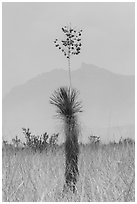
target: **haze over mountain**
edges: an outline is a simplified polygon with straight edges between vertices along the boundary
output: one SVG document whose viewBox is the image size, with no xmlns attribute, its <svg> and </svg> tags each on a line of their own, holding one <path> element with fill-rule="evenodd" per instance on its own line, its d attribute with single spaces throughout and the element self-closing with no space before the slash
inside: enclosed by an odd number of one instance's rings
<svg viewBox="0 0 137 204">
<path fill-rule="evenodd" d="M 99 134 L 101 135 L 101 130 L 103 140 L 114 137 L 114 129 L 120 127 L 129 127 L 128 131 L 125 131 L 122 136 L 134 137 L 134 130 L 135 94 L 135 76 L 119 75 L 98 67 L 94 65 L 90 65 L 83 63 L 79 69 L 71 72 L 72 76 L 72 85 L 80 91 L 79 98 L 82 102 L 83 108 L 83 113 L 80 114 L 79 120 L 81 128 L 81 140 L 86 141 L 88 135 L 92 133 Z M 17 133 L 20 137 L 22 134 L 22 127 L 30 128 L 33 134 L 41 134 L 47 131 L 50 133 L 59 132 L 62 140 L 63 136 L 62 122 L 55 117 L 56 114 L 55 109 L 49 102 L 50 97 L 55 90 L 61 86 L 66 86 L 69 84 L 68 75 L 68 71 L 63 70 L 53 70 L 47 73 L 44 73 L 30 80 L 23 85 L 17 86 L 10 91 L 3 100 L 3 136 L 9 139 L 13 138 Z M 118 135 L 115 135 L 115 139 L 117 139 Z M 127 132 L 130 135 L 126 135 Z"/>
</svg>

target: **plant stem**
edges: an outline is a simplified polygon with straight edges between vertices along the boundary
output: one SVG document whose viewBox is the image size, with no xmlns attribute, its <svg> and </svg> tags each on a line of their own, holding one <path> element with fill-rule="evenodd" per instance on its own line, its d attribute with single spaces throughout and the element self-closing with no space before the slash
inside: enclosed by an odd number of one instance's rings
<svg viewBox="0 0 137 204">
<path fill-rule="evenodd" d="M 71 80 L 71 76 L 70 63 L 70 49 L 71 37 L 69 35 L 69 40 L 68 53 L 68 63 L 69 73 L 70 87 L 70 92 L 72 88 Z M 71 22 L 70 24 L 70 31 L 71 29 Z"/>
<path fill-rule="evenodd" d="M 69 55 L 68 62 L 69 74 L 70 87 L 70 90 L 72 88 L 71 77 L 70 62 L 70 57 Z"/>
</svg>

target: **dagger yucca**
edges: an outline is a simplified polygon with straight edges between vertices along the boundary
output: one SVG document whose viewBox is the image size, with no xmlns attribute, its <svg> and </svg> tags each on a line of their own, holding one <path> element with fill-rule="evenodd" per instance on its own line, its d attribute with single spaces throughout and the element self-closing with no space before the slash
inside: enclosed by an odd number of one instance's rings
<svg viewBox="0 0 137 204">
<path fill-rule="evenodd" d="M 78 161 L 79 147 L 78 143 L 79 127 L 77 120 L 77 114 L 81 112 L 82 112 L 82 108 L 81 104 L 82 103 L 77 100 L 78 96 L 78 92 L 76 89 L 72 88 L 71 80 L 70 63 L 70 59 L 72 55 L 78 55 L 80 52 L 82 44 L 81 41 L 82 30 L 77 30 L 70 25 L 70 26 L 66 26 L 62 27 L 62 30 L 64 34 L 64 39 L 60 41 L 57 39 L 54 40 L 55 45 L 58 49 L 62 51 L 62 52 L 68 60 L 69 78 L 70 86 L 68 87 L 62 87 L 55 91 L 50 98 L 50 103 L 56 107 L 57 116 L 63 120 L 64 124 L 64 130 L 66 138 L 65 143 L 66 166 L 65 171 L 65 189 L 68 188 L 74 192 L 75 192 L 76 183 L 77 181 L 77 177 L 79 173 L 78 168 Z"/>
</svg>

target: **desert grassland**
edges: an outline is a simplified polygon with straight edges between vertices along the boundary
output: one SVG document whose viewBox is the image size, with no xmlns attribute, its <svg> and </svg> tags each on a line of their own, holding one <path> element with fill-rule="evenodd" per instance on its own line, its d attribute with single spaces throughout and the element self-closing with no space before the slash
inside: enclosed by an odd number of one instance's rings
<svg viewBox="0 0 137 204">
<path fill-rule="evenodd" d="M 116 145 L 109 144 L 107 145 L 102 145 L 98 146 L 92 145 L 80 145 L 79 166 L 79 176 L 77 184 L 77 194 L 70 193 L 72 192 L 63 193 L 65 165 L 65 158 L 64 147 L 57 148 L 52 151 L 51 150 L 40 152 L 35 152 L 29 149 L 20 149 L 18 150 L 10 148 L 4 148 L 2 157 L 2 191 L 3 201 L 16 202 L 23 202 L 28 201 L 40 202 L 44 201 L 51 202 L 67 202 L 65 201 L 74 202 L 97 202 L 102 201 L 106 202 L 117 201 L 135 201 L 135 148 L 134 144 L 130 145 L 129 144 L 125 145 L 116 144 Z"/>
</svg>

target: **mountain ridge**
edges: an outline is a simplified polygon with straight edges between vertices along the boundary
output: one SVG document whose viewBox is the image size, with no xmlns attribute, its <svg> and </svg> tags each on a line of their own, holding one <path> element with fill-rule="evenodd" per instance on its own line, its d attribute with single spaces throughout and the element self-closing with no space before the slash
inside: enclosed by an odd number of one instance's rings
<svg viewBox="0 0 137 204">
<path fill-rule="evenodd" d="M 84 71 L 85 67 L 87 69 L 92 69 L 93 72 L 93 69 L 97 71 L 98 68 L 98 71 L 104 71 L 108 74 L 112 74 L 120 77 L 127 77 L 131 78 L 136 76 L 132 75 L 129 75 L 117 73 L 111 71 L 102 67 L 98 67 L 97 65 L 91 64 L 90 64 L 83 62 L 80 67 L 80 68 L 73 70 L 71 70 L 71 73 L 74 73 L 80 70 Z M 64 73 L 68 72 L 67 68 L 66 70 L 62 68 L 57 68 L 59 69 L 52 69 L 52 70 L 47 72 L 43 72 L 30 79 L 23 83 L 15 86 L 2 98 L 4 99 L 10 92 L 18 87 L 20 87 L 40 77 L 44 77 L 45 75 L 50 74 L 53 72 L 64 72 Z"/>
<path fill-rule="evenodd" d="M 80 120 L 84 122 L 88 127 L 92 128 L 96 126 L 103 127 L 107 126 L 109 121 L 109 115 L 111 115 L 111 120 L 112 126 L 116 126 L 128 124 L 134 124 L 134 76 L 121 76 L 100 68 L 94 71 L 93 72 L 92 66 L 88 65 L 89 69 L 82 65 L 82 70 L 78 69 L 71 72 L 72 78 L 72 85 L 80 91 L 79 99 L 82 100 L 84 112 L 79 116 Z M 16 134 L 16 129 L 21 130 L 22 127 L 30 127 L 32 131 L 40 133 L 41 132 L 51 130 L 52 133 L 55 126 L 60 126 L 60 122 L 52 118 L 55 114 L 55 108 L 51 106 L 49 102 L 49 98 L 54 91 L 61 86 L 65 86 L 69 85 L 68 71 L 60 69 L 61 70 L 56 69 L 51 71 L 52 72 L 45 73 L 28 81 L 28 82 L 22 85 L 15 87 L 3 100 L 3 122 L 4 130 L 9 128 L 13 130 L 13 134 Z"/>
</svg>

